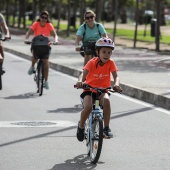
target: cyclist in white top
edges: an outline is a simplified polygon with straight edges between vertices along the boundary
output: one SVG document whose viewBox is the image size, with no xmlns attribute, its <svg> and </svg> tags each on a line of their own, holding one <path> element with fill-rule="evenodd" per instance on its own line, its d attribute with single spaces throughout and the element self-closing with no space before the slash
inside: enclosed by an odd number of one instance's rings
<svg viewBox="0 0 170 170">
<path fill-rule="evenodd" d="M 5 39 L 10 39 L 10 35 L 9 30 L 3 15 L 0 13 L 0 38 L 2 38 L 2 32 L 1 32 L 2 30 L 5 35 Z M 3 64 L 4 58 L 4 51 L 1 40 L 0 43 L 0 64 Z M 5 72 L 4 69 L 3 72 Z"/>
</svg>

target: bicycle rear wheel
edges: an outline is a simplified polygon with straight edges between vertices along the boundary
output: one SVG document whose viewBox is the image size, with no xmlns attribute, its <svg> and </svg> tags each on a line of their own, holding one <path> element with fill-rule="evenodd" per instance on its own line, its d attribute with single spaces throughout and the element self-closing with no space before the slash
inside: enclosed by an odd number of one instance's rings
<svg viewBox="0 0 170 170">
<path fill-rule="evenodd" d="M 100 118 L 94 120 L 92 129 L 93 133 L 93 137 L 90 137 L 90 159 L 93 164 L 96 164 L 98 161 L 101 153 L 103 141 L 103 120 Z"/>
<path fill-rule="evenodd" d="M 38 77 L 37 83 L 39 95 L 40 97 L 43 93 L 44 79 L 44 66 L 43 62 L 40 61 L 38 64 L 38 74 L 37 79 Z"/>
</svg>

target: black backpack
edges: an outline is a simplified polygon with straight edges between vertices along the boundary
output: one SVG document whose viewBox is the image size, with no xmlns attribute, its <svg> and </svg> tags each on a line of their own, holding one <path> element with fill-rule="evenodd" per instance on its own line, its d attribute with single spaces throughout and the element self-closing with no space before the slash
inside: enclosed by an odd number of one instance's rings
<svg viewBox="0 0 170 170">
<path fill-rule="evenodd" d="M 50 51 L 51 47 L 47 44 L 51 41 L 48 39 L 48 37 L 41 35 L 39 35 L 35 37 L 32 39 L 32 48 L 34 55 L 34 57 L 38 59 L 38 58 L 47 59 L 49 58 Z"/>
</svg>

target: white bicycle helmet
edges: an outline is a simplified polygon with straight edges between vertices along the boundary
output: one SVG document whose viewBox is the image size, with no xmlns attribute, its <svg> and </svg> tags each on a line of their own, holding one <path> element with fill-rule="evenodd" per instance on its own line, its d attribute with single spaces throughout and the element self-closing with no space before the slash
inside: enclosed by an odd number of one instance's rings
<svg viewBox="0 0 170 170">
<path fill-rule="evenodd" d="M 114 43 L 111 39 L 106 37 L 103 37 L 101 38 L 97 41 L 95 45 L 97 49 L 98 48 L 105 47 L 110 47 L 113 51 L 114 49 Z"/>
</svg>

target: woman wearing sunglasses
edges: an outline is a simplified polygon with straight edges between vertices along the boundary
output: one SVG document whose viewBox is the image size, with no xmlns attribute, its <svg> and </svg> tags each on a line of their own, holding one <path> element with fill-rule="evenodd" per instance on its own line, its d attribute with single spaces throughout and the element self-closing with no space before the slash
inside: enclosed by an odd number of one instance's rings
<svg viewBox="0 0 170 170">
<path fill-rule="evenodd" d="M 54 38 L 54 44 L 58 44 L 58 36 L 52 24 L 50 23 L 49 18 L 49 13 L 47 11 L 43 11 L 40 15 L 38 20 L 32 24 L 30 28 L 26 34 L 25 39 L 25 43 L 27 44 L 28 39 L 31 34 L 34 34 L 34 36 L 43 35 L 47 37 L 50 37 L 51 34 Z M 44 87 L 47 89 L 49 89 L 48 78 L 48 74 L 49 66 L 48 59 L 43 59 L 45 66 L 45 82 Z M 32 58 L 32 62 L 31 66 L 28 71 L 29 76 L 30 75 L 33 74 L 34 70 L 34 66 L 37 60 L 37 59 L 34 58 L 34 55 Z"/>
<path fill-rule="evenodd" d="M 87 10 L 89 11 L 85 12 L 84 17 L 85 23 L 80 26 L 77 31 L 76 35 L 75 46 L 75 50 L 77 51 L 81 51 L 82 48 L 84 51 L 84 65 L 91 59 L 94 54 L 95 56 L 95 42 L 102 37 L 107 37 L 107 34 L 105 29 L 101 23 L 97 23 L 95 20 L 95 13 L 91 10 Z M 80 42 L 82 42 L 82 45 L 80 45 Z"/>
</svg>

